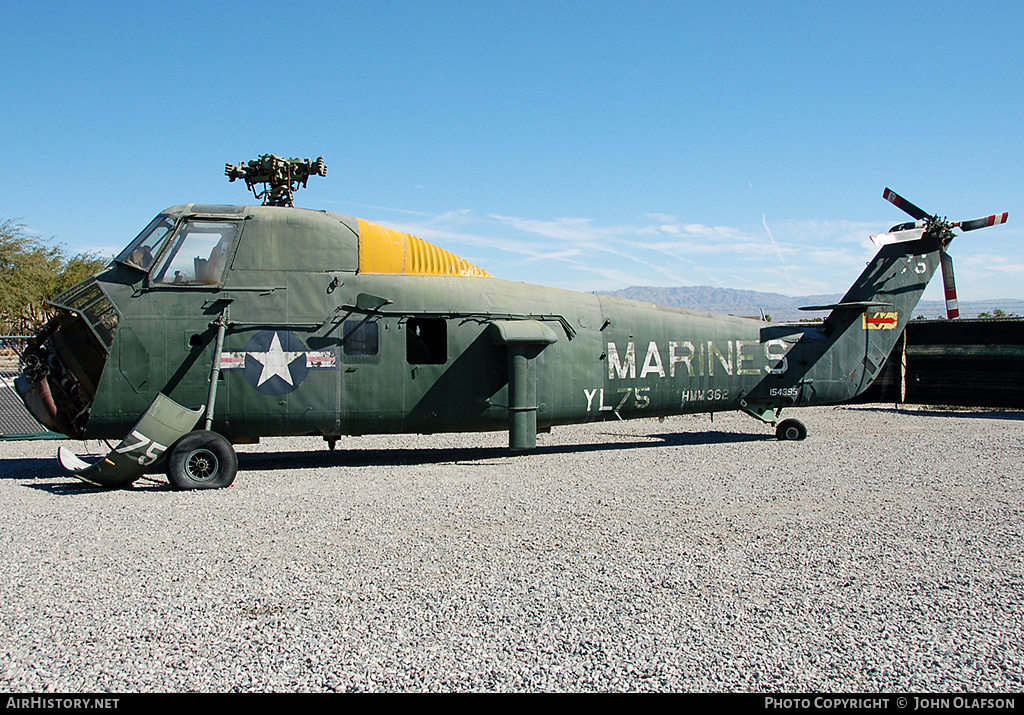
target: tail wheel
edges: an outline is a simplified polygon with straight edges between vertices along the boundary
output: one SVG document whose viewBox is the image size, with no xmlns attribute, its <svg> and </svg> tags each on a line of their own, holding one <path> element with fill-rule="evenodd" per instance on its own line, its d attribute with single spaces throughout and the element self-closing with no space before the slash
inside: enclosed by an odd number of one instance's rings
<svg viewBox="0 0 1024 715">
<path fill-rule="evenodd" d="M 776 435 L 779 440 L 788 441 L 795 441 L 804 440 L 808 434 L 805 425 L 801 422 L 795 419 L 785 419 L 777 425 L 776 431 Z"/>
<path fill-rule="evenodd" d="M 180 490 L 225 488 L 231 485 L 237 472 L 237 456 L 232 446 L 223 436 L 211 431 L 199 430 L 191 432 L 180 439 L 171 447 L 166 461 L 167 475 L 170 482 L 175 489 Z"/>
</svg>

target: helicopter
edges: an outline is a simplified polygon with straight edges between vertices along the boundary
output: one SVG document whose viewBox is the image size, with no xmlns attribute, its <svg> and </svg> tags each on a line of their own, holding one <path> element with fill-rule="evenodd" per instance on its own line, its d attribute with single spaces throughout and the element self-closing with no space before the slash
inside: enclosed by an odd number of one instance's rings
<svg viewBox="0 0 1024 715">
<path fill-rule="evenodd" d="M 935 271 L 942 266 L 951 318 L 955 316 L 955 286 L 947 249 L 956 229 L 967 231 L 1006 222 L 1006 213 L 959 223 L 928 214 L 887 188 L 882 196 L 916 220 L 871 238 L 881 248 L 838 303 L 803 308 L 829 312 L 820 324 L 783 325 L 502 280 L 464 259 L 409 234 L 339 213 L 294 207 L 293 195 L 311 176 L 327 176 L 323 160 L 284 159 L 271 154 L 224 168 L 229 180 L 243 179 L 262 206 L 180 205 L 162 211 L 103 271 L 59 295 L 50 303 L 57 313 L 26 346 L 15 388 L 34 417 L 45 427 L 74 439 L 121 439 L 107 456 L 90 464 L 63 447 L 57 453 L 64 470 L 87 483 L 110 488 L 127 487 L 161 461 L 175 490 L 230 486 L 239 470 L 234 444 L 254 443 L 267 436 L 320 435 L 332 450 L 340 437 L 366 434 L 507 431 L 512 452 L 535 449 L 538 433 L 565 424 L 739 410 L 774 428 L 779 440 L 805 440 L 806 425 L 780 414 L 790 407 L 844 403 L 872 385 Z"/>
</svg>

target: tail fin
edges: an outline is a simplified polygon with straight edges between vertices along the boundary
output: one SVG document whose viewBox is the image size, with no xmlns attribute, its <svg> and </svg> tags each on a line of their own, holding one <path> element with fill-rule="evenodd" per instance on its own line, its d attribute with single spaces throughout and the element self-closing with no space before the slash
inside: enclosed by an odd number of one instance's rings
<svg viewBox="0 0 1024 715">
<path fill-rule="evenodd" d="M 835 403 L 847 400 L 866 390 L 877 377 L 940 263 L 941 242 L 927 235 L 919 240 L 884 245 L 878 252 L 839 303 L 826 306 L 814 306 L 809 309 L 831 309 L 830 314 L 815 335 L 806 334 L 802 344 L 801 363 L 804 369 L 803 382 L 810 388 L 804 392 L 806 402 Z"/>
<path fill-rule="evenodd" d="M 1009 215 L 1005 212 L 967 221 L 952 222 L 928 213 L 887 188 L 882 197 L 910 215 L 916 222 L 894 226 L 888 233 L 872 236 L 873 242 L 882 247 L 838 304 L 806 308 L 831 311 L 820 329 L 802 329 L 798 339 L 786 338 L 786 342 L 795 342 L 786 363 L 799 367 L 793 374 L 786 374 L 793 387 L 798 387 L 799 402 L 805 404 L 827 404 L 845 401 L 864 391 L 874 381 L 910 319 L 929 281 L 942 264 L 948 317 L 953 319 L 958 315 L 951 260 L 945 251 L 955 236 L 954 229 L 968 231 L 1004 223 Z"/>
</svg>

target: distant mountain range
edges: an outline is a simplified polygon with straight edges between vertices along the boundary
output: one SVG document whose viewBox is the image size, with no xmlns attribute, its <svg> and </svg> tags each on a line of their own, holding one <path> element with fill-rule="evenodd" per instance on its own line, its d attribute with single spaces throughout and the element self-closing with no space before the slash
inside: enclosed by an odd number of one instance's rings
<svg viewBox="0 0 1024 715">
<path fill-rule="evenodd" d="M 798 310 L 802 306 L 829 304 L 837 302 L 842 298 L 842 294 L 825 294 L 796 297 L 773 293 L 705 286 L 665 287 L 645 286 L 633 286 L 622 290 L 596 293 L 599 294 L 694 310 L 748 317 L 760 317 L 762 313 L 771 316 L 772 321 L 777 323 L 792 322 L 825 317 L 828 312 L 810 312 Z M 1008 299 L 1006 300 L 959 301 L 960 313 L 962 318 L 975 318 L 981 313 L 991 313 L 998 309 L 1008 314 L 1024 316 L 1024 300 Z M 913 315 L 928 318 L 945 318 L 945 304 L 941 301 L 921 301 Z"/>
</svg>

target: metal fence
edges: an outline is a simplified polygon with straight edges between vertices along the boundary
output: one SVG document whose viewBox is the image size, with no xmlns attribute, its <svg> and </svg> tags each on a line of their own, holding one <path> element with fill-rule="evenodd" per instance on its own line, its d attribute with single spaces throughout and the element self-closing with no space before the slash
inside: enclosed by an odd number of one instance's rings
<svg viewBox="0 0 1024 715">
<path fill-rule="evenodd" d="M 13 382 L 19 368 L 19 357 L 24 349 L 29 336 L 10 335 L 0 337 L 0 439 L 31 439 L 64 438 L 64 436 L 45 430 L 26 410 L 22 401 L 15 391 Z"/>
<path fill-rule="evenodd" d="M 894 349 L 877 381 L 857 402 L 879 402 L 971 407 L 1013 408 L 1024 409 L 1024 319 L 915 320 L 909 323 Z"/>
</svg>

